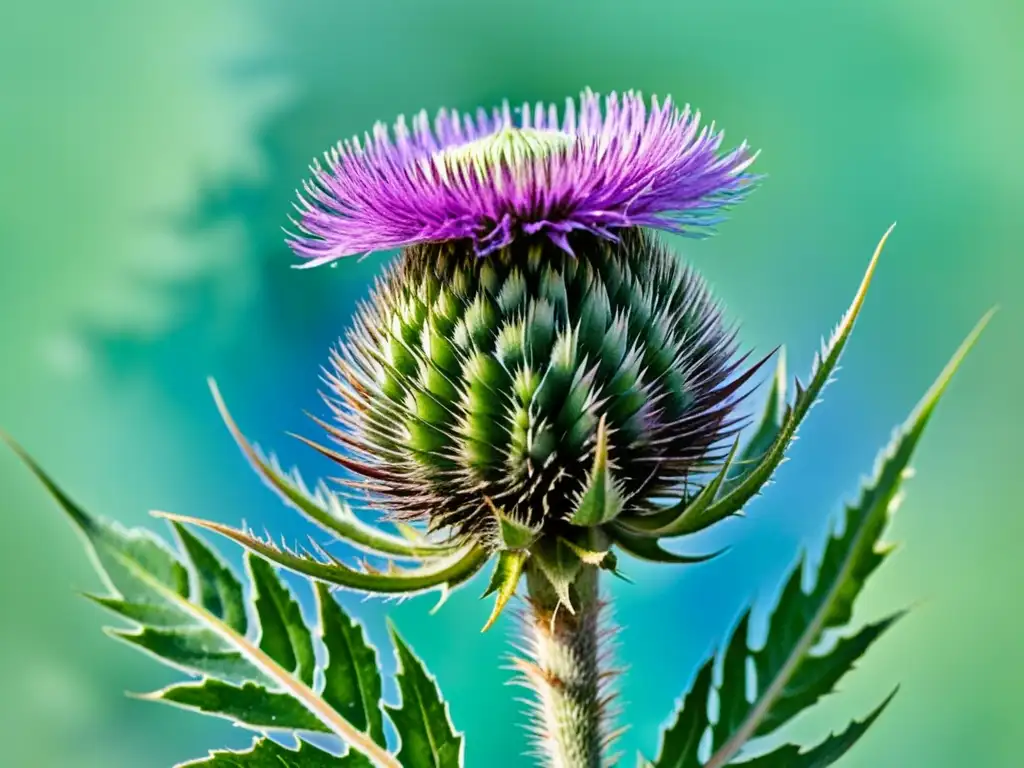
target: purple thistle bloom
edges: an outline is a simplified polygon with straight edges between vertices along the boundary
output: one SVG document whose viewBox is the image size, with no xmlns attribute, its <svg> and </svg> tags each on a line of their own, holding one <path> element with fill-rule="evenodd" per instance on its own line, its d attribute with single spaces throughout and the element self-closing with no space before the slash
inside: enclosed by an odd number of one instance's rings
<svg viewBox="0 0 1024 768">
<path fill-rule="evenodd" d="M 468 239 L 479 256 L 507 246 L 516 236 L 541 234 L 571 254 L 568 234 L 580 230 L 616 241 L 615 230 L 626 227 L 648 227 L 698 236 L 721 219 L 715 214 L 737 200 L 755 180 L 746 170 L 756 158 L 745 144 L 720 154 L 723 133 L 700 123 L 700 113 L 652 97 L 649 108 L 639 93 L 610 94 L 603 100 L 588 89 L 577 103 L 568 98 L 560 121 L 556 105 L 523 105 L 514 115 L 507 102 L 489 114 L 480 108 L 474 117 L 451 110 L 439 111 L 432 129 L 425 111 L 414 117 L 411 131 L 401 116 L 391 134 L 383 123 L 376 124 L 372 135 L 345 141 L 326 153 L 326 169 L 317 162 L 298 205 L 300 234 L 289 238 L 290 247 L 312 267 L 346 256 L 430 242 Z"/>
</svg>

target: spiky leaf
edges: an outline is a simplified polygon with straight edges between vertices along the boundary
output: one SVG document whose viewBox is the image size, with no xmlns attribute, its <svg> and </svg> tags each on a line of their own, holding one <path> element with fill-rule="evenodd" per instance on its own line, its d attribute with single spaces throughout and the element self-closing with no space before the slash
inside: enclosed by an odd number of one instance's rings
<svg viewBox="0 0 1024 768">
<path fill-rule="evenodd" d="M 174 524 L 173 528 L 189 560 L 194 566 L 195 579 L 198 583 L 199 601 L 202 606 L 221 619 L 234 630 L 242 634 L 247 631 L 248 621 L 246 612 L 244 591 L 241 583 L 235 575 L 207 545 L 181 525 Z"/>
<path fill-rule="evenodd" d="M 767 637 L 761 648 L 751 649 L 748 636 L 749 609 L 743 615 L 722 653 L 722 682 L 718 689 L 719 717 L 711 727 L 712 753 L 703 768 L 726 767 L 750 739 L 771 733 L 826 694 L 897 617 L 891 617 L 840 639 L 829 652 L 814 652 L 826 630 L 844 628 L 851 619 L 854 603 L 865 583 L 890 551 L 880 541 L 894 510 L 911 456 L 935 407 L 952 376 L 990 318 L 991 312 L 978 324 L 880 457 L 872 480 L 864 488 L 857 504 L 846 507 L 841 533 L 831 535 L 810 592 L 802 590 L 803 558 L 790 574 L 770 618 Z M 827 765 L 840 754 L 844 737 L 837 737 L 807 755 L 820 755 L 818 762 L 800 755 L 801 762 L 779 762 L 751 763 L 758 766 Z M 688 697 L 678 719 L 698 723 L 706 702 Z M 754 701 L 747 701 L 747 662 L 752 659 L 756 672 Z M 676 762 L 655 763 L 657 768 L 696 758 L 696 745 L 684 757 L 678 749 Z M 780 756 L 794 758 L 796 752 L 779 751 Z M 859 725 L 846 732 L 858 735 Z"/>
<path fill-rule="evenodd" d="M 319 635 L 327 654 L 322 695 L 323 699 L 358 729 L 369 734 L 376 743 L 385 746 L 381 705 L 382 683 L 375 649 L 367 643 L 363 628 L 343 611 L 326 586 L 317 582 L 316 593 L 320 619 Z"/>
<path fill-rule="evenodd" d="M 447 704 L 443 702 L 437 685 L 418 657 L 391 626 L 391 634 L 398 662 L 397 680 L 401 697 L 400 707 L 385 707 L 401 740 L 401 746 L 397 756 L 403 768 L 456 768 L 461 765 L 463 737 L 455 731 L 449 716 Z"/>
<path fill-rule="evenodd" d="M 315 661 L 311 633 L 305 622 L 298 604 L 273 568 L 266 560 L 247 553 L 246 561 L 252 580 L 254 591 L 254 602 L 261 629 L 260 648 L 283 667 L 307 685 L 312 683 Z"/>
<path fill-rule="evenodd" d="M 320 760 L 323 753 L 311 747 L 278 753 L 270 742 L 248 753 L 218 753 L 202 765 L 378 765 L 395 768 L 399 762 L 384 749 L 379 678 L 374 688 L 366 667 L 375 664 L 371 653 L 367 662 L 365 649 L 352 648 L 361 673 L 362 703 L 353 709 L 365 715 L 355 726 L 334 706 L 347 691 L 357 691 L 357 686 L 343 684 L 348 675 L 337 649 L 360 634 L 334 602 L 325 610 L 321 635 L 329 657 L 324 673 L 325 689 L 319 693 L 313 689 L 315 655 L 310 631 L 293 596 L 267 562 L 248 555 L 254 586 L 250 596 L 256 621 L 245 619 L 247 605 L 238 602 L 242 584 L 218 556 L 196 537 L 178 528 L 182 552 L 175 553 L 155 536 L 137 530 L 125 531 L 99 517 L 86 514 L 15 444 L 15 448 L 72 519 L 87 535 L 87 545 L 100 551 L 93 562 L 115 594 L 89 597 L 131 622 L 133 627 L 109 632 L 173 667 L 203 676 L 199 681 L 174 685 L 144 697 L 232 719 L 235 723 L 259 730 L 318 731 L 335 735 L 358 750 L 351 757 Z M 336 762 L 361 758 L 363 762 Z"/>
<path fill-rule="evenodd" d="M 261 738 L 256 740 L 251 748 L 243 752 L 229 751 L 214 751 L 208 757 L 182 764 L 178 768 L 373 768 L 374 763 L 363 754 L 351 749 L 344 756 L 338 757 L 305 742 L 300 741 L 296 750 L 287 748 L 267 738 Z"/>
</svg>

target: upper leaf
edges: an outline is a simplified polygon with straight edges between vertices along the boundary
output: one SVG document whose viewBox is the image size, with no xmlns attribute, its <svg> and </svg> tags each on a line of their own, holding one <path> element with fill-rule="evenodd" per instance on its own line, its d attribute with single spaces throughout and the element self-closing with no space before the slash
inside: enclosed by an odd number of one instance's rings
<svg viewBox="0 0 1024 768">
<path fill-rule="evenodd" d="M 952 376 L 990 318 L 990 313 L 979 323 L 881 455 L 872 480 L 865 486 L 857 504 L 846 507 L 841 533 L 832 534 L 826 546 L 819 570 L 810 592 L 802 590 L 803 557 L 788 577 L 768 624 L 768 635 L 762 648 L 751 649 L 748 636 L 749 610 L 744 613 L 722 653 L 722 682 L 718 689 L 719 717 L 711 727 L 712 753 L 703 768 L 719 768 L 728 765 L 750 739 L 771 733 L 826 694 L 899 615 L 865 627 L 855 634 L 841 638 L 828 652 L 814 653 L 826 630 L 845 627 L 851 619 L 854 603 L 868 578 L 891 550 L 879 542 L 895 508 L 911 456 L 935 407 Z M 838 747 L 857 738 L 882 709 L 878 710 L 863 726 L 856 726 L 795 761 L 795 747 L 785 748 L 753 767 L 827 765 L 844 751 Z M 655 762 L 656 767 L 694 765 L 698 740 L 682 742 L 675 725 L 665 733 L 664 762 Z M 702 723 L 708 702 L 691 694 L 675 722 Z M 747 662 L 752 659 L 756 674 L 753 681 L 747 680 Z M 748 701 L 747 690 L 751 682 L 755 690 L 753 701 Z"/>
<path fill-rule="evenodd" d="M 388 706 L 387 710 L 402 742 L 398 757 L 403 768 L 456 768 L 461 765 L 463 737 L 454 731 L 446 705 L 441 698 L 437 685 L 418 658 L 392 627 L 391 632 L 398 662 L 397 678 L 402 701 L 399 707 Z"/>
</svg>

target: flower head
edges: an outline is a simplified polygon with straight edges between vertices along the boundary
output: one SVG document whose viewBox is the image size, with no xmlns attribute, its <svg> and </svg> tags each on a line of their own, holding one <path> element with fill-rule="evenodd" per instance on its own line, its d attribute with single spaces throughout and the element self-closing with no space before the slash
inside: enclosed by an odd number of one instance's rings
<svg viewBox="0 0 1024 768">
<path fill-rule="evenodd" d="M 424 111 L 415 117 L 411 128 L 399 117 L 392 134 L 381 122 L 364 139 L 344 141 L 326 154 L 326 167 L 317 163 L 300 199 L 299 235 L 290 238 L 290 246 L 312 266 L 350 255 L 432 242 L 467 239 L 480 257 L 507 246 L 518 236 L 542 235 L 570 254 L 569 233 L 583 231 L 614 241 L 618 229 L 641 226 L 698 236 L 719 220 L 716 214 L 746 191 L 754 178 L 746 172 L 754 158 L 745 145 L 722 153 L 723 134 L 701 124 L 700 113 L 677 108 L 670 99 L 645 101 L 639 93 L 611 94 L 603 98 L 587 90 L 577 102 L 568 99 L 561 118 L 555 105 L 524 105 L 513 113 L 507 102 L 489 114 L 481 109 L 472 117 L 453 110 L 440 110 L 432 127 Z"/>
</svg>

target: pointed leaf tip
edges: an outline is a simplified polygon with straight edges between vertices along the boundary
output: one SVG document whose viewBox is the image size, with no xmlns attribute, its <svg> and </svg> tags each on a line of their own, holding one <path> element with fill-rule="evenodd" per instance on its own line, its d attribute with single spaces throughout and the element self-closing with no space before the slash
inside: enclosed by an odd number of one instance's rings
<svg viewBox="0 0 1024 768">
<path fill-rule="evenodd" d="M 496 594 L 494 609 L 480 632 L 485 632 L 492 627 L 515 592 L 520 581 L 528 553 L 521 550 L 504 550 L 499 552 L 491 579 L 487 588 L 482 597 L 492 594 Z"/>
</svg>

